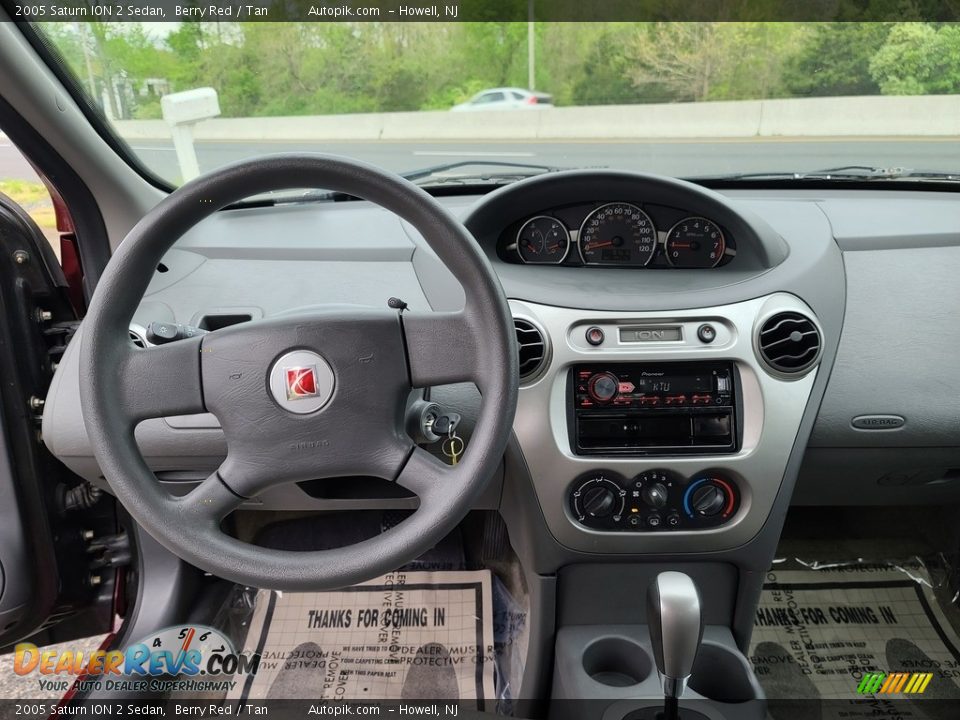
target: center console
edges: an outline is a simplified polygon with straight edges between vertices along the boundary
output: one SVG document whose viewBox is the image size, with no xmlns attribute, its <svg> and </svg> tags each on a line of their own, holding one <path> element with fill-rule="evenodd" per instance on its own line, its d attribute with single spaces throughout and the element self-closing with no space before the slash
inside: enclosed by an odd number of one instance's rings
<svg viewBox="0 0 960 720">
<path fill-rule="evenodd" d="M 670 312 L 594 312 L 511 300 L 514 317 L 524 323 L 525 334 L 539 333 L 543 342 L 542 367 L 522 380 L 514 429 L 550 532 L 563 546 L 582 552 L 640 554 L 715 552 L 735 548 L 754 537 L 766 521 L 776 499 L 817 372 L 822 332 L 812 310 L 794 295 L 777 293 L 735 304 Z"/>
<path fill-rule="evenodd" d="M 742 399 L 737 369 L 733 362 L 685 362 L 595 363 L 574 365 L 569 369 L 568 420 L 571 451 L 578 456 L 617 457 L 667 457 L 672 455 L 723 454 L 736 453 L 742 443 Z M 653 468 L 629 478 L 614 470 L 599 469 L 582 474 L 569 488 L 568 509 L 577 523 L 593 530 L 639 532 L 705 529 L 720 526 L 734 517 L 741 503 L 737 483 L 722 472 L 702 472 L 689 477 L 666 468 Z"/>
<path fill-rule="evenodd" d="M 559 720 L 582 720 L 587 717 L 602 720 L 655 720 L 663 717 L 663 694 L 657 675 L 648 627 L 644 625 L 607 625 L 603 626 L 576 626 L 560 628 L 557 634 L 550 717 Z M 707 624 L 681 707 L 680 720 L 762 720 L 767 717 L 763 692 L 746 657 L 738 649 L 728 628 Z"/>
<path fill-rule="evenodd" d="M 681 703 L 681 719 L 765 717 L 760 689 L 745 657 L 758 599 L 839 342 L 845 303 L 844 261 L 834 237 L 841 229 L 819 194 L 787 198 L 781 190 L 713 192 L 698 186 L 639 175 L 602 170 L 544 174 L 490 194 L 466 213 L 464 221 L 497 270 L 515 318 L 520 356 L 520 383 L 512 449 L 507 458 L 501 511 L 532 577 L 555 602 L 544 602 L 546 634 L 555 639 L 552 674 L 541 666 L 540 673 L 554 682 L 551 716 L 595 720 L 642 720 L 663 713 L 665 692 L 657 679 L 656 653 L 648 638 L 652 621 L 641 600 L 654 572 L 685 571 L 703 591 L 703 642 Z M 514 263 L 508 254 L 532 216 L 564 221 L 579 201 L 631 198 L 716 219 L 738 243 L 730 263 L 708 270 L 673 268 L 665 272 L 592 265 L 589 257 L 540 265 Z M 573 230 L 568 248 L 593 247 L 593 240 Z M 831 420 L 847 426 L 850 418 L 838 412 Z"/>
<path fill-rule="evenodd" d="M 632 720 L 660 718 L 668 706 L 683 720 L 766 717 L 764 696 L 743 650 L 743 638 L 732 633 L 742 576 L 735 566 L 711 558 L 747 544 L 758 535 L 770 516 L 785 476 L 817 374 L 822 336 L 814 311 L 792 294 L 776 293 L 734 304 L 668 312 L 597 312 L 511 301 L 514 317 L 523 324 L 526 342 L 537 332 L 542 340 L 542 366 L 522 379 L 514 428 L 546 524 L 556 542 L 583 556 L 582 565 L 566 567 L 557 579 L 563 612 L 557 621 L 551 717 Z M 649 638 L 658 618 L 671 619 L 673 609 L 654 615 L 637 601 L 639 587 L 660 569 L 687 571 L 704 591 L 703 636 L 683 697 L 667 695 L 656 646 Z M 629 556 L 629 562 L 609 563 L 609 555 Z"/>
</svg>

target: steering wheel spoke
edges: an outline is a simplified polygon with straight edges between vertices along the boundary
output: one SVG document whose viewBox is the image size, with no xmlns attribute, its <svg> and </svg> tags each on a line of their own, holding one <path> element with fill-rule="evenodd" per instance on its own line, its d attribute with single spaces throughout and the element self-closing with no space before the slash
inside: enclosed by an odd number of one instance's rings
<svg viewBox="0 0 960 720">
<path fill-rule="evenodd" d="M 422 448 L 416 447 L 402 469 L 396 480 L 397 484 L 417 495 L 422 504 L 430 502 L 440 494 L 450 491 L 458 486 L 457 468 L 446 465 Z"/>
<path fill-rule="evenodd" d="M 461 312 L 435 312 L 423 313 L 411 312 L 403 315 L 403 325 L 406 341 L 408 360 L 412 386 L 419 388 L 464 382 L 481 383 L 483 378 L 479 365 L 481 354 L 477 345 L 478 337 L 471 329 L 468 314 Z"/>
<path fill-rule="evenodd" d="M 228 487 L 220 476 L 221 469 L 217 469 L 186 495 L 176 500 L 187 515 L 199 518 L 204 521 L 211 521 L 218 524 L 225 517 L 248 498 L 237 494 Z"/>
<path fill-rule="evenodd" d="M 197 414 L 205 412 L 201 376 L 201 336 L 149 348 L 131 348 L 122 361 L 116 377 L 120 393 L 118 399 L 121 410 L 133 421 L 178 415 Z"/>
</svg>

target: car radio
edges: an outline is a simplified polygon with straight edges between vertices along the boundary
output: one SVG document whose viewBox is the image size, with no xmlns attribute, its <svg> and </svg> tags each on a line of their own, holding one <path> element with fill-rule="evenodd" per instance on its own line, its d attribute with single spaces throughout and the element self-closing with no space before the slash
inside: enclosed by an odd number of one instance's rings
<svg viewBox="0 0 960 720">
<path fill-rule="evenodd" d="M 653 363 L 628 363 L 577 365 L 570 370 L 569 405 L 572 450 L 579 455 L 654 455 L 696 453 L 728 453 L 737 451 L 739 443 L 738 407 L 740 403 L 736 369 L 731 362 L 687 362 Z"/>
</svg>

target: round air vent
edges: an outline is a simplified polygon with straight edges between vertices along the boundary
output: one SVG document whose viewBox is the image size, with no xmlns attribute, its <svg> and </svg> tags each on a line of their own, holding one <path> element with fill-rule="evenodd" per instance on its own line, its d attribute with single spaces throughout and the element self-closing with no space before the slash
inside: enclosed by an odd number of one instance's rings
<svg viewBox="0 0 960 720">
<path fill-rule="evenodd" d="M 770 368 L 781 373 L 790 375 L 802 373 L 813 365 L 819 357 L 821 348 L 821 338 L 818 328 L 808 317 L 796 312 L 782 312 L 774 315 L 765 321 L 761 327 L 758 338 L 758 348 L 761 358 Z"/>
<path fill-rule="evenodd" d="M 514 317 L 514 322 L 518 346 L 520 381 L 526 381 L 535 378 L 545 368 L 547 357 L 547 348 L 546 339 L 542 330 L 529 320 Z"/>
<path fill-rule="evenodd" d="M 134 330 L 130 328 L 129 333 L 130 341 L 136 346 L 140 348 L 146 348 L 147 345 L 144 337 Z"/>
</svg>

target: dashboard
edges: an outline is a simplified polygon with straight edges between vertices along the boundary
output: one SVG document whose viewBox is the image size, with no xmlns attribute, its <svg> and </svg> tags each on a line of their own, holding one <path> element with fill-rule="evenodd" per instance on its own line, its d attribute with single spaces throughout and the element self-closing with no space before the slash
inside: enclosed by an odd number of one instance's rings
<svg viewBox="0 0 960 720">
<path fill-rule="evenodd" d="M 937 502 L 960 498 L 952 478 L 960 477 L 960 394 L 945 387 L 960 346 L 950 309 L 959 306 L 960 212 L 952 195 L 917 192 L 713 190 L 668 178 L 614 171 L 570 171 L 534 177 L 479 196 L 443 197 L 438 201 L 465 223 L 500 278 L 517 326 L 522 373 L 513 442 L 498 476 L 478 505 L 516 514 L 513 525 L 568 553 L 643 554 L 733 552 L 767 531 L 792 501 L 810 504 Z M 463 292 L 420 235 L 404 221 L 364 201 L 241 208 L 218 213 L 185 235 L 166 255 L 134 317 L 137 337 L 154 321 L 209 330 L 334 303 L 385 307 L 389 298 L 400 297 L 414 310 L 456 310 L 463 305 Z M 174 493 L 186 492 L 219 465 L 226 449 L 216 416 L 206 415 L 145 420 L 137 429 L 137 440 L 151 469 Z M 81 476 L 103 484 L 82 423 L 76 341 L 67 349 L 45 404 L 43 437 L 54 454 Z M 246 504 L 247 509 L 314 510 L 415 507 L 415 498 L 392 495 L 386 482 L 363 497 L 344 495 L 343 484 L 316 481 L 298 487 L 278 488 Z M 467 448 L 480 396 L 468 386 L 435 387 L 430 400 L 457 408 Z M 891 384 L 890 367 L 910 368 Z"/>
<path fill-rule="evenodd" d="M 498 242 L 498 254 L 504 261 L 533 265 L 589 266 L 611 268 L 684 268 L 710 269 L 730 262 L 736 255 L 736 238 L 714 220 L 679 209 L 637 201 L 611 200 L 598 203 L 582 203 L 544 209 L 507 227 Z"/>
</svg>

